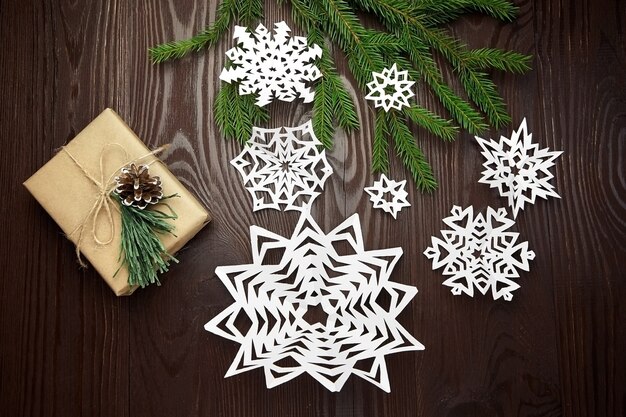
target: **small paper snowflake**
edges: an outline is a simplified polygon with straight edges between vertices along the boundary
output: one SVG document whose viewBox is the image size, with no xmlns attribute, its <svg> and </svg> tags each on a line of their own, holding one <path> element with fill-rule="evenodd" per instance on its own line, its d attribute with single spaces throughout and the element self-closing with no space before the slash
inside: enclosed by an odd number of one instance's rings
<svg viewBox="0 0 626 417">
<path fill-rule="evenodd" d="M 241 153 L 230 162 L 240 172 L 245 186 L 253 198 L 253 211 L 269 208 L 279 210 L 305 210 L 323 189 L 325 181 L 333 172 L 326 158 L 325 151 L 318 151 L 321 143 L 314 134 L 311 120 L 302 125 L 294 128 L 265 129 L 254 127 L 251 139 Z"/>
<path fill-rule="evenodd" d="M 451 277 L 442 284 L 451 287 L 454 295 L 466 294 L 473 297 L 475 287 L 484 295 L 490 289 L 494 300 L 502 297 L 509 302 L 512 298 L 512 292 L 520 286 L 512 280 L 519 277 L 518 269 L 529 271 L 529 260 L 535 259 L 535 252 L 528 250 L 528 242 L 517 243 L 519 233 L 505 231 L 514 225 L 514 221 L 508 217 L 505 208 L 495 209 L 488 206 L 486 216 L 481 213 L 474 216 L 473 206 L 464 209 L 454 206 L 449 217 L 442 220 L 451 228 L 441 232 L 443 239 L 432 237 L 432 247 L 427 248 L 424 253 L 433 263 L 433 270 L 444 267 L 443 274 Z"/>
<path fill-rule="evenodd" d="M 374 101 L 375 107 L 382 107 L 387 112 L 392 108 L 399 110 L 405 106 L 409 106 L 408 100 L 415 95 L 411 88 L 415 82 L 408 80 L 408 71 L 398 71 L 395 64 L 390 68 L 386 68 L 380 73 L 372 72 L 373 80 L 367 84 L 370 93 L 364 98 Z"/>
<path fill-rule="evenodd" d="M 306 372 L 331 391 L 340 391 L 350 375 L 354 374 L 389 392 L 390 386 L 386 368 L 385 355 L 425 348 L 398 323 L 397 316 L 417 293 L 417 288 L 390 281 L 391 272 L 403 253 L 401 248 L 365 250 L 358 215 L 354 214 L 329 233 L 324 233 L 307 212 L 303 213 L 290 239 L 256 226 L 251 226 L 252 264 L 217 267 L 216 273 L 234 299 L 233 303 L 204 326 L 206 330 L 242 345 L 225 376 L 229 377 L 256 368 L 263 368 L 267 387 L 272 388 Z M 272 253 L 283 251 L 277 263 Z"/>
<path fill-rule="evenodd" d="M 232 63 L 232 68 L 224 68 L 219 78 L 228 83 L 239 82 L 239 95 L 258 93 L 256 104 L 262 107 L 272 102 L 274 98 L 282 101 L 291 102 L 297 97 L 303 98 L 305 103 L 313 102 L 314 94 L 307 85 L 321 77 L 321 73 L 318 68 L 313 62 L 322 56 L 322 49 L 316 44 L 309 47 L 306 38 L 298 36 L 290 37 L 290 28 L 283 22 L 275 23 L 274 36 L 260 23 L 254 33 L 249 33 L 246 27 L 235 26 L 234 37 L 239 45 L 225 52 Z"/>
<path fill-rule="evenodd" d="M 408 193 L 405 189 L 406 184 L 406 180 L 398 182 L 387 178 L 386 174 L 382 174 L 379 180 L 374 182 L 373 186 L 364 188 L 364 191 L 370 195 L 370 199 L 373 203 L 373 208 L 380 208 L 384 211 L 391 214 L 395 218 L 397 217 L 397 213 L 404 207 L 411 207 L 407 200 Z"/>
<path fill-rule="evenodd" d="M 554 160 L 563 153 L 559 151 L 551 151 L 547 148 L 539 149 L 539 145 L 532 142 L 532 134 L 528 132 L 525 118 L 521 124 L 519 130 L 513 132 L 510 139 L 502 136 L 499 142 L 484 139 L 477 136 L 475 137 L 482 149 L 482 155 L 486 158 L 485 167 L 479 182 L 489 184 L 491 188 L 497 188 L 501 197 L 507 197 L 509 206 L 513 209 L 513 218 L 517 217 L 519 210 L 523 210 L 526 202 L 534 204 L 537 197 L 546 199 L 550 196 L 560 198 L 550 181 L 553 177 L 550 169 L 554 164 Z"/>
</svg>

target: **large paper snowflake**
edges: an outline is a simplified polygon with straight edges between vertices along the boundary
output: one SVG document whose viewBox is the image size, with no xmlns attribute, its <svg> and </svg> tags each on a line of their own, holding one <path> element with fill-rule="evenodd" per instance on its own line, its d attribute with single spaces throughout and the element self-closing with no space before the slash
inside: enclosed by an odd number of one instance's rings
<svg viewBox="0 0 626 417">
<path fill-rule="evenodd" d="M 400 181 L 398 182 L 387 178 L 386 174 L 382 174 L 379 180 L 374 182 L 372 186 L 364 188 L 364 191 L 369 194 L 374 208 L 380 208 L 384 211 L 391 214 L 396 219 L 398 212 L 405 207 L 410 207 L 410 203 L 408 203 L 407 198 L 408 194 L 405 188 L 406 184 L 406 180 Z"/>
<path fill-rule="evenodd" d="M 481 213 L 474 215 L 473 206 L 464 209 L 454 206 L 449 217 L 442 220 L 451 229 L 442 231 L 443 240 L 432 236 L 432 247 L 427 248 L 424 253 L 433 263 L 432 270 L 444 267 L 443 274 L 451 277 L 442 284 L 451 287 L 454 295 L 466 294 L 473 297 L 475 287 L 484 295 L 490 289 L 494 300 L 502 297 L 509 302 L 512 298 L 512 292 L 520 286 L 512 280 L 519 277 L 518 269 L 529 271 L 529 260 L 535 259 L 535 252 L 528 250 L 528 242 L 517 243 L 519 233 L 506 231 L 515 224 L 512 219 L 508 218 L 505 208 L 495 209 L 488 206 L 486 216 Z"/>
<path fill-rule="evenodd" d="M 253 211 L 269 208 L 279 210 L 305 210 L 323 189 L 325 181 L 332 173 L 332 169 L 327 161 L 324 149 L 320 152 L 321 143 L 314 134 L 311 120 L 302 125 L 294 128 L 265 129 L 254 127 L 251 139 L 241 153 L 230 162 L 242 175 L 244 184 L 253 197 Z"/>
<path fill-rule="evenodd" d="M 367 84 L 370 93 L 364 98 L 374 101 L 375 107 L 382 107 L 387 112 L 392 108 L 399 110 L 405 106 L 409 106 L 408 99 L 414 96 L 414 92 L 410 89 L 414 85 L 414 81 L 408 80 L 408 71 L 397 71 L 396 63 L 390 68 L 386 68 L 380 73 L 372 72 L 373 80 Z"/>
<path fill-rule="evenodd" d="M 519 130 L 513 132 L 510 139 L 502 136 L 499 142 L 485 139 L 475 136 L 482 149 L 482 155 L 486 158 L 485 167 L 479 182 L 489 184 L 491 188 L 497 188 L 501 196 L 507 197 L 509 206 L 512 207 L 514 219 L 518 214 L 519 210 L 523 210 L 526 202 L 534 204 L 537 197 L 546 199 L 550 196 L 560 198 L 550 181 L 553 177 L 550 169 L 554 164 L 554 160 L 563 152 L 557 151 L 551 151 L 547 148 L 539 149 L 538 144 L 532 142 L 532 134 L 528 133 L 526 118 L 521 123 Z"/>
<path fill-rule="evenodd" d="M 314 93 L 310 89 L 309 84 L 322 76 L 318 68 L 313 62 L 322 56 L 322 49 L 317 45 L 308 46 L 306 38 L 298 36 L 290 37 L 290 28 L 283 22 L 275 23 L 274 36 L 261 23 L 253 33 L 249 33 L 246 27 L 235 26 L 234 37 L 239 45 L 225 52 L 233 67 L 223 69 L 220 79 L 228 83 L 239 82 L 239 95 L 258 93 L 256 104 L 260 106 L 264 106 L 272 102 L 274 98 L 283 101 L 291 102 L 297 97 L 303 98 L 306 103 L 313 101 Z"/>
<path fill-rule="evenodd" d="M 350 375 L 354 374 L 389 392 L 390 388 L 384 356 L 398 352 L 425 349 L 395 319 L 416 294 L 417 288 L 389 281 L 391 273 L 402 254 L 402 248 L 365 251 L 358 214 L 353 215 L 329 233 L 324 233 L 307 212 L 303 213 L 290 239 L 256 226 L 251 226 L 252 264 L 217 267 L 216 272 L 235 301 L 206 325 L 205 329 L 242 345 L 225 377 L 263 367 L 267 387 L 272 388 L 306 372 L 331 391 L 339 391 Z M 279 259 L 272 258 L 277 250 L 283 251 Z"/>
</svg>

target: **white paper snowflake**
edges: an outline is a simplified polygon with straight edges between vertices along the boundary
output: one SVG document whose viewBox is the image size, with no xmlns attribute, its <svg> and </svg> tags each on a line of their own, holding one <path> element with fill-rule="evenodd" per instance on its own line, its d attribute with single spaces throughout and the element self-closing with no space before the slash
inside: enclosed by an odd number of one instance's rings
<svg viewBox="0 0 626 417">
<path fill-rule="evenodd" d="M 315 136 L 310 120 L 301 126 L 290 128 L 265 129 L 254 127 L 251 139 L 241 153 L 230 162 L 240 172 L 245 186 L 253 198 L 253 211 L 269 208 L 279 210 L 306 210 L 324 187 L 324 183 L 333 171 L 326 158 L 325 151 L 318 151 L 321 143 Z"/>
<path fill-rule="evenodd" d="M 404 207 L 410 207 L 410 203 L 408 203 L 407 198 L 408 194 L 405 188 L 406 184 L 406 180 L 400 181 L 398 182 L 387 178 L 386 174 L 382 174 L 379 180 L 374 182 L 372 186 L 364 188 L 364 191 L 370 195 L 370 199 L 373 203 L 373 208 L 380 208 L 384 211 L 391 214 L 395 218 L 397 217 L 397 213 Z"/>
<path fill-rule="evenodd" d="M 309 47 L 306 38 L 298 36 L 290 37 L 290 29 L 283 21 L 274 25 L 274 36 L 260 23 L 253 33 L 249 33 L 246 27 L 235 26 L 234 37 L 239 45 L 229 50 L 225 53 L 232 63 L 232 68 L 223 68 L 220 79 L 228 83 L 239 82 L 239 95 L 258 93 L 256 104 L 260 106 L 264 106 L 272 102 L 274 98 L 282 101 L 291 102 L 297 97 L 303 98 L 305 103 L 312 102 L 315 94 L 309 89 L 309 84 L 322 76 L 318 68 L 313 62 L 322 56 L 322 49 L 316 44 Z"/>
<path fill-rule="evenodd" d="M 554 164 L 554 160 L 563 152 L 557 151 L 551 151 L 547 148 L 539 149 L 538 144 L 532 142 L 532 134 L 528 133 L 526 119 L 521 122 L 519 130 L 513 132 L 510 139 L 503 136 L 500 137 L 500 141 L 486 140 L 477 136 L 475 137 L 482 149 L 482 155 L 486 158 L 485 167 L 479 182 L 489 184 L 491 188 L 497 188 L 501 197 L 507 197 L 509 206 L 513 209 L 513 218 L 517 217 L 519 210 L 523 210 L 526 202 L 534 204 L 537 197 L 546 199 L 550 196 L 560 198 L 550 181 L 553 177 L 550 169 Z"/>
<path fill-rule="evenodd" d="M 367 84 L 370 93 L 364 98 L 374 101 L 375 107 L 382 107 L 387 112 L 392 108 L 399 110 L 405 106 L 409 106 L 408 100 L 415 95 L 411 88 L 415 82 L 408 80 L 408 71 L 398 71 L 395 64 L 390 68 L 386 68 L 380 73 L 372 72 L 373 80 Z"/>
<path fill-rule="evenodd" d="M 350 375 L 354 374 L 389 392 L 390 388 L 384 356 L 398 352 L 425 349 L 395 319 L 416 294 L 417 288 L 389 281 L 391 273 L 402 254 L 402 248 L 365 250 L 359 219 L 356 213 L 326 235 L 308 214 L 303 212 L 290 239 L 256 226 L 251 226 L 252 264 L 217 267 L 216 273 L 234 299 L 233 303 L 204 326 L 206 330 L 239 343 L 241 347 L 225 376 L 229 377 L 256 368 L 263 368 L 268 389 L 284 383 L 306 372 L 331 391 L 339 391 Z M 278 261 L 272 255 L 278 250 L 283 252 Z"/>
<path fill-rule="evenodd" d="M 442 284 L 452 287 L 452 294 L 459 295 L 463 293 L 473 297 L 475 287 L 484 295 L 490 289 L 494 300 L 502 297 L 509 302 L 512 298 L 512 292 L 520 286 L 512 280 L 519 277 L 518 269 L 529 271 L 529 260 L 535 259 L 535 252 L 528 250 L 528 242 L 517 243 L 519 233 L 506 231 L 516 222 L 507 217 L 506 208 L 494 209 L 488 206 L 486 216 L 481 213 L 475 214 L 472 206 L 465 209 L 454 205 L 449 217 L 442 220 L 450 229 L 441 231 L 443 239 L 432 237 L 432 247 L 427 248 L 424 253 L 433 263 L 433 270 L 444 267 L 443 274 L 451 277 Z"/>
</svg>

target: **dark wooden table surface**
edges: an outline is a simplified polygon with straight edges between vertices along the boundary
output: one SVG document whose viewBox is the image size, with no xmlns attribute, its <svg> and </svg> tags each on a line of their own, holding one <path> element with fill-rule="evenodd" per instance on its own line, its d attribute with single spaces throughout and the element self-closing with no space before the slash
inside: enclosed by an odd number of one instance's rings
<svg viewBox="0 0 626 417">
<path fill-rule="evenodd" d="M 229 161 L 241 150 L 238 144 L 222 139 L 213 121 L 213 103 L 228 39 L 214 49 L 169 65 L 153 66 L 147 60 L 146 48 L 163 40 L 187 38 L 214 18 L 216 1 L 197 0 L 105 1 L 65 1 L 1 0 L 0 5 L 0 125 L 1 129 L 0 278 L 0 415 L 5 416 L 404 416 L 624 416 L 626 412 L 626 273 L 626 2 L 615 0 L 560 0 L 522 1 L 520 18 L 507 26 L 475 15 L 454 24 L 454 32 L 472 46 L 498 46 L 534 55 L 533 71 L 523 76 L 494 74 L 516 124 L 526 116 L 536 141 L 564 152 L 555 169 L 555 183 L 562 200 L 542 200 L 519 216 L 516 228 L 538 254 L 511 302 L 453 296 L 422 253 L 453 205 L 503 206 L 505 201 L 478 180 L 482 161 L 477 145 L 467 132 L 448 144 L 417 130 L 416 134 L 438 176 L 441 188 L 429 196 L 410 190 L 411 209 L 401 212 L 398 222 L 372 209 L 362 190 L 370 181 L 372 114 L 359 93 L 357 102 L 363 129 L 351 135 L 339 133 L 329 158 L 335 172 L 312 212 L 326 231 L 354 212 L 361 214 L 367 248 L 402 246 L 405 253 L 392 279 L 418 287 L 419 293 L 399 318 L 401 323 L 427 347 L 425 351 L 398 354 L 387 359 L 392 391 L 389 395 L 353 376 L 339 393 L 330 393 L 307 376 L 267 391 L 261 370 L 222 379 L 239 346 L 202 330 L 204 324 L 231 302 L 213 271 L 217 265 L 250 262 L 249 225 L 256 224 L 287 236 L 294 225 L 298 214 L 262 211 L 252 214 L 251 201 Z M 215 220 L 180 254 L 181 264 L 172 269 L 161 288 L 150 288 L 126 298 L 116 298 L 93 270 L 79 271 L 71 244 L 21 184 L 105 107 L 113 107 L 150 146 L 174 142 L 167 159 L 172 169 L 211 211 Z M 310 118 L 310 105 L 271 105 L 271 126 L 294 125 Z M 288 8 L 272 2 L 267 5 L 266 22 L 290 21 Z M 429 92 L 421 91 L 418 100 L 430 108 L 440 109 Z M 391 169 L 394 177 L 408 177 L 396 159 Z M 338 54 L 340 71 L 346 72 L 344 59 Z"/>
</svg>

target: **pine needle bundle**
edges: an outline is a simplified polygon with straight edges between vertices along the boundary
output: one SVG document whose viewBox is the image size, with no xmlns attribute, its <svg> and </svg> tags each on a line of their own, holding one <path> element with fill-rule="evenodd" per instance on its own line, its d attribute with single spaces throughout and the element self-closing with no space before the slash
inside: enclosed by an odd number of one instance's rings
<svg viewBox="0 0 626 417">
<path fill-rule="evenodd" d="M 121 219 L 121 234 L 120 269 L 125 265 L 129 271 L 128 284 L 133 285 L 138 285 L 143 288 L 150 284 L 161 285 L 157 275 L 167 271 L 171 262 L 178 263 L 178 260 L 167 252 L 161 240 L 160 235 L 167 234 L 172 234 L 176 226 L 168 220 L 174 220 L 178 217 L 166 203 L 158 203 L 167 207 L 171 213 L 167 213 L 153 208 L 143 210 L 133 206 L 128 206 L 120 203 Z M 164 197 L 161 201 L 173 196 Z M 113 194 L 119 200 L 119 197 Z"/>
</svg>

